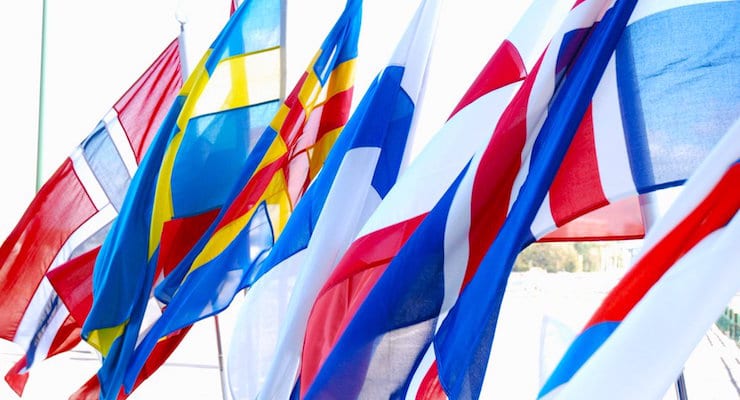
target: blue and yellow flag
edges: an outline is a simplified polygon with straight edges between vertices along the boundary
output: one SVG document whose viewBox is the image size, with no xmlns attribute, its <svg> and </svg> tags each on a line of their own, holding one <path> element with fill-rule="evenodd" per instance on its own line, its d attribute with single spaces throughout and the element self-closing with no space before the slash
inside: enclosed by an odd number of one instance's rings
<svg viewBox="0 0 740 400">
<path fill-rule="evenodd" d="M 254 282 L 259 275 L 259 266 L 282 231 L 294 207 L 320 169 L 339 134 L 348 120 L 353 90 L 354 72 L 361 18 L 361 1 L 350 0 L 308 67 L 252 151 L 244 166 L 238 183 L 233 188 L 229 200 L 207 231 L 178 265 L 157 289 L 157 297 L 170 303 L 138 347 L 126 378 L 127 385 L 133 382 L 140 367 L 159 338 L 225 309 L 238 291 Z"/>
<path fill-rule="evenodd" d="M 83 328 L 82 337 L 104 354 L 103 365 L 98 373 L 101 384 L 101 398 L 114 398 L 119 392 L 124 370 L 136 342 L 155 279 L 166 271 L 158 260 L 162 235 L 168 225 L 191 226 L 183 243 L 193 240 L 213 218 L 227 199 L 231 188 L 237 180 L 248 156 L 279 108 L 281 59 L 280 52 L 281 19 L 280 0 L 248 0 L 236 11 L 186 82 L 159 130 L 131 184 L 118 218 L 106 239 L 97 260 L 93 277 L 93 306 Z"/>
</svg>

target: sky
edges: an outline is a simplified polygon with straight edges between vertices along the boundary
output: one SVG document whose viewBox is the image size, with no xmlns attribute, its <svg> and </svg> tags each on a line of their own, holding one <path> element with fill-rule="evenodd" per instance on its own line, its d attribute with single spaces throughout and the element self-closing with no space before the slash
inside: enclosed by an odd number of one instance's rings
<svg viewBox="0 0 740 400">
<path fill-rule="evenodd" d="M 228 19 L 230 0 L 70 0 L 48 2 L 46 9 L 46 40 L 41 167 L 42 182 L 46 180 L 83 139 L 92 131 L 102 117 L 179 32 L 178 18 L 185 21 L 186 43 L 189 65 L 193 66 L 215 38 Z M 0 239 L 4 240 L 19 220 L 35 193 L 41 59 L 42 0 L 0 2 L 0 50 L 3 54 L 0 71 L 3 82 L 0 92 L 0 110 L 3 143 L 0 147 L 0 185 L 3 194 L 0 209 Z M 418 152 L 425 142 L 440 126 L 527 6 L 529 1 L 491 3 L 487 0 L 445 0 L 441 13 L 414 152 Z M 354 104 L 358 102 L 373 78 L 386 63 L 421 0 L 365 0 L 356 75 Z M 287 88 L 291 89 L 345 6 L 345 0 L 287 0 Z M 231 331 L 226 315 L 222 323 L 222 337 L 227 350 Z M 187 361 L 194 362 L 189 353 Z"/>
<path fill-rule="evenodd" d="M 46 35 L 42 124 L 41 177 L 44 182 L 155 58 L 180 31 L 178 19 L 184 20 L 189 64 L 194 65 L 216 36 L 228 18 L 230 0 L 133 0 L 123 1 L 101 0 L 72 0 L 67 2 L 49 1 L 46 7 Z M 35 190 L 41 61 L 42 0 L 3 2 L 0 6 L 0 47 L 4 55 L 0 70 L 4 83 L 0 95 L 0 116 L 3 122 L 4 145 L 0 147 L 0 184 L 4 194 L 0 211 L 0 237 L 5 238 L 15 225 L 33 197 Z M 491 2 L 484 0 L 448 0 L 443 3 L 417 139 L 413 151 L 417 152 L 448 116 L 456 103 L 530 2 Z M 355 105 L 374 77 L 388 61 L 420 0 L 367 0 L 364 5 L 357 68 Z M 341 0 L 288 0 L 287 51 L 287 88 L 292 87 L 340 13 L 345 3 Z"/>
<path fill-rule="evenodd" d="M 176 17 L 187 21 L 185 25 L 189 65 L 194 65 L 228 19 L 230 0 L 70 0 L 48 2 L 47 8 L 45 76 L 41 175 L 45 181 L 80 141 L 89 134 L 101 118 L 179 32 L 180 26 Z M 3 195 L 0 210 L 0 239 L 4 239 L 16 224 L 35 193 L 36 158 L 39 112 L 42 0 L 0 2 L 0 50 L 3 54 L 0 71 L 3 83 L 0 93 L 0 112 L 3 143 L 0 147 L 0 185 Z M 428 81 L 415 148 L 417 152 L 444 121 L 531 0 L 498 2 L 487 0 L 446 0 L 443 5 Z M 387 61 L 420 0 L 365 0 L 357 66 L 355 105 L 374 77 Z M 345 0 L 288 0 L 287 87 L 292 87 L 340 13 Z"/>
</svg>

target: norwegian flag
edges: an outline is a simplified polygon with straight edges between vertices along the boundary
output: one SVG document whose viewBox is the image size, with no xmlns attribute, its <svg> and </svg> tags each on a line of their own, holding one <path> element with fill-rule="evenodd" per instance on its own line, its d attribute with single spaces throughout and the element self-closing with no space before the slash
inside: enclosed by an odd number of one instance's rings
<svg viewBox="0 0 740 400">
<path fill-rule="evenodd" d="M 76 321 L 84 321 L 90 310 L 92 303 L 92 277 L 95 260 L 100 250 L 100 246 L 94 249 L 74 258 L 47 273 L 46 277 L 64 305 L 68 309 L 75 328 L 74 341 L 75 345 L 80 339 L 79 334 L 80 324 Z M 136 381 L 134 388 L 140 385 L 162 366 L 171 354 L 183 340 L 189 329 L 184 329 L 159 341 L 151 356 L 147 361 L 143 372 Z M 69 400 L 98 400 L 100 391 L 100 383 L 96 374 L 89 378 L 77 391 L 70 396 Z M 117 399 L 124 399 L 128 396 L 121 389 Z M 150 309 L 159 311 L 159 306 L 153 300 Z M 20 375 L 16 374 L 14 378 L 26 380 L 28 376 L 27 374 Z M 158 311 L 154 311 L 155 316 Z"/>
<path fill-rule="evenodd" d="M 0 337 L 13 341 L 22 347 L 25 355 L 6 376 L 6 380 L 17 393 L 21 394 L 28 378 L 27 371 L 35 362 L 70 349 L 78 343 L 81 320 L 74 319 L 45 274 L 71 261 L 100 246 L 113 220 L 117 216 L 125 192 L 137 166 L 182 83 L 177 40 L 174 40 L 103 118 L 96 128 L 72 153 L 41 188 L 14 229 L 0 248 Z"/>
<path fill-rule="evenodd" d="M 729 3 L 643 1 L 633 13 L 634 1 L 578 1 L 534 69 L 502 116 L 485 151 L 477 155 L 427 216 L 422 215 L 403 233 L 401 251 L 380 253 L 384 244 L 398 239 L 385 237 L 386 243 L 367 241 L 364 252 L 351 249 L 344 258 L 354 257 L 329 280 L 314 308 L 313 324 L 304 344 L 304 366 L 312 356 L 312 369 L 303 374 L 306 397 L 379 389 L 372 394 L 391 393 L 425 397 L 477 398 L 480 394 L 508 274 L 521 248 L 586 212 L 633 195 L 682 183 L 737 114 L 738 100 L 736 89 L 725 87 L 724 78 L 737 76 L 737 58 L 726 57 L 737 49 L 728 31 L 706 33 L 708 27 L 691 18 L 693 30 L 686 26 L 686 15 L 701 13 L 709 22 L 737 7 Z M 687 99 L 719 105 L 716 109 L 699 108 Z M 688 126 L 702 126 L 699 137 Z M 675 41 L 677 33 L 688 41 Z M 330 321 L 341 314 L 341 323 Z"/>
</svg>

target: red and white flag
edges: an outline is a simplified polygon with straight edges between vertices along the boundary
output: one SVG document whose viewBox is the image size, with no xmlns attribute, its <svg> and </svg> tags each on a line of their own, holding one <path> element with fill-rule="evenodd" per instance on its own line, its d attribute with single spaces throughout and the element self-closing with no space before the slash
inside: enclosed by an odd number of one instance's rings
<svg viewBox="0 0 740 400">
<path fill-rule="evenodd" d="M 33 363 L 72 348 L 79 342 L 79 326 L 84 322 L 75 320 L 47 278 L 46 274 L 100 246 L 112 222 L 117 215 L 132 176 L 182 84 L 178 44 L 175 39 L 103 118 L 95 129 L 72 153 L 41 188 L 16 226 L 0 247 L 0 337 L 12 341 L 20 346 L 26 354 L 7 375 L 6 380 L 17 393 L 21 394 L 27 379 L 26 373 Z"/>
<path fill-rule="evenodd" d="M 681 373 L 684 363 L 707 330 L 740 288 L 740 249 L 737 245 L 740 232 L 740 124 L 738 120 L 687 182 L 684 188 L 664 217 L 657 221 L 646 238 L 641 256 L 632 268 L 612 290 L 571 345 L 540 392 L 540 398 L 577 399 L 594 399 L 660 398 Z"/>
</svg>

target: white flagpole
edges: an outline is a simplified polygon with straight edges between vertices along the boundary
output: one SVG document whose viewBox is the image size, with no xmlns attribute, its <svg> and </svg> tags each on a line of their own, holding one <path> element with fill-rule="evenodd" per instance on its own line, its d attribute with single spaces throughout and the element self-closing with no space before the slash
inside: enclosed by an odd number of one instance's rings
<svg viewBox="0 0 740 400">
<path fill-rule="evenodd" d="M 189 77 L 190 73 L 189 62 L 188 64 L 187 56 L 185 36 L 185 24 L 187 23 L 187 19 L 177 13 L 176 18 L 180 26 L 180 32 L 178 37 L 180 64 L 181 68 L 181 72 L 183 83 Z"/>
<path fill-rule="evenodd" d="M 285 100 L 287 67 L 287 46 L 286 48 L 287 40 L 287 0 L 281 0 L 280 11 L 281 9 L 280 24 L 280 100 L 281 104 Z"/>
<path fill-rule="evenodd" d="M 280 98 L 281 102 L 285 99 L 286 83 L 286 42 L 287 0 L 281 0 L 280 39 Z M 227 385 L 223 359 L 223 351 L 218 314 L 213 316 L 218 357 L 219 372 L 222 396 L 223 400 L 229 400 L 229 392 Z M 180 24 L 179 47 L 181 66 L 183 81 L 186 81 L 190 73 L 189 67 L 188 67 L 184 27 L 187 21 L 184 17 L 178 14 L 176 18 Z M 241 5 L 241 1 L 237 0 L 231 0 L 235 10 Z"/>
<path fill-rule="evenodd" d="M 226 382 L 226 377 L 224 367 L 223 357 L 223 353 L 220 330 L 219 319 L 217 314 L 213 316 L 214 323 L 216 340 L 218 356 L 219 372 L 222 397 L 223 400 L 228 400 L 228 392 Z"/>
<path fill-rule="evenodd" d="M 187 22 L 187 18 L 179 12 L 176 12 L 176 19 L 180 25 L 180 33 L 178 37 L 181 72 L 183 83 L 187 80 L 191 72 L 189 66 L 187 55 L 185 35 L 185 25 Z M 219 371 L 219 377 L 222 396 L 222 400 L 228 400 L 228 397 L 226 383 L 226 377 L 224 368 L 222 344 L 218 316 L 214 315 L 213 319 L 214 323 Z"/>
</svg>

